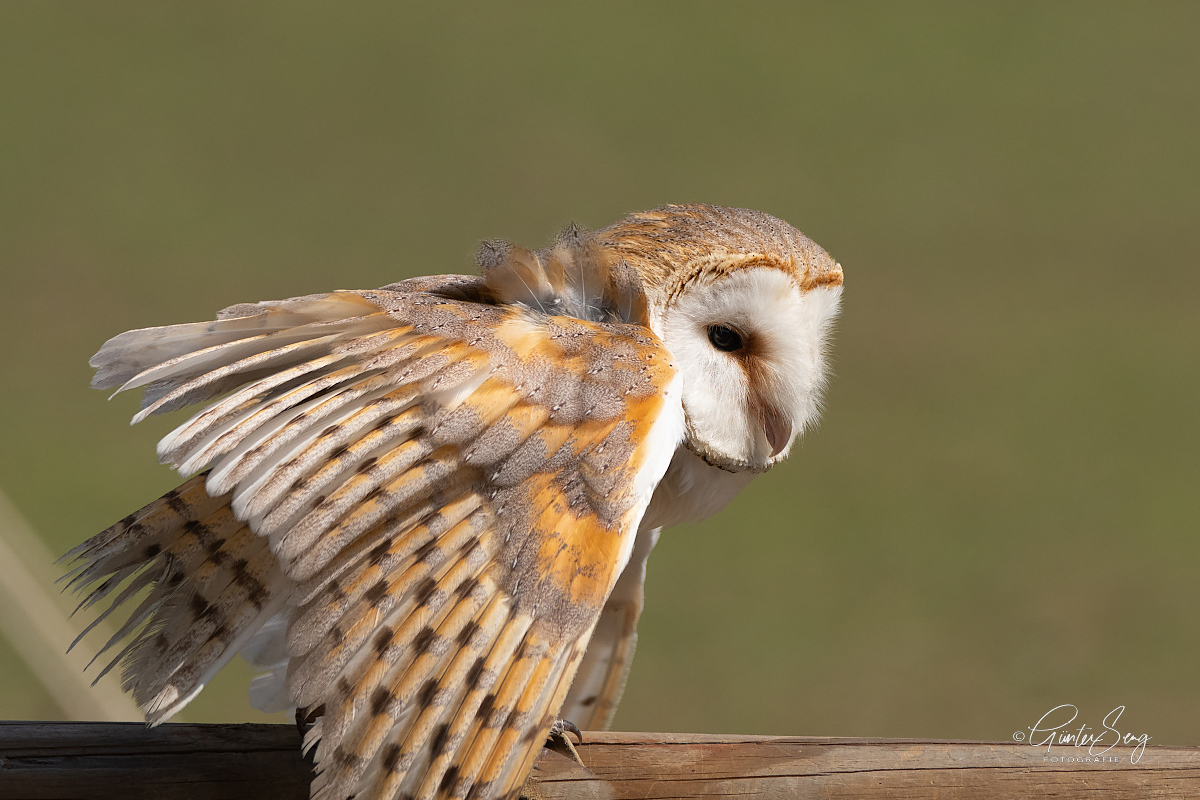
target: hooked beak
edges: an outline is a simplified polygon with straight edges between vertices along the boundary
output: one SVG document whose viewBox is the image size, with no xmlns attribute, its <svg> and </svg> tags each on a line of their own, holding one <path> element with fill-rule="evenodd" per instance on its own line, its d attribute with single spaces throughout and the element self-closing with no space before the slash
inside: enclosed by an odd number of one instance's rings
<svg viewBox="0 0 1200 800">
<path fill-rule="evenodd" d="M 774 457 L 788 445 L 792 437 L 792 428 L 790 420 L 771 404 L 763 402 L 759 407 L 758 417 L 771 449 L 771 457 Z"/>
</svg>

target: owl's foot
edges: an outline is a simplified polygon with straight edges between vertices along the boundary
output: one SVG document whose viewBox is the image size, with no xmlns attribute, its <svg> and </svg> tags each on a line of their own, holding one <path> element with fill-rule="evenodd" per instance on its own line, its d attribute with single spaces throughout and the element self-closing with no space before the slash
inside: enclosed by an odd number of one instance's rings
<svg viewBox="0 0 1200 800">
<path fill-rule="evenodd" d="M 582 743 L 582 733 L 575 724 L 568 720 L 562 719 L 556 719 L 551 728 L 546 741 L 544 747 L 564 755 L 586 769 L 568 734 L 574 734 L 580 744 Z M 543 800 L 543 796 L 531 775 L 523 785 L 519 796 L 520 800 Z"/>
<path fill-rule="evenodd" d="M 582 745 L 582 734 L 578 727 L 571 721 L 563 719 L 556 719 L 551 728 L 545 746 L 549 749 L 554 750 L 570 758 L 581 766 L 585 767 L 578 753 L 567 734 L 572 733 Z"/>
</svg>

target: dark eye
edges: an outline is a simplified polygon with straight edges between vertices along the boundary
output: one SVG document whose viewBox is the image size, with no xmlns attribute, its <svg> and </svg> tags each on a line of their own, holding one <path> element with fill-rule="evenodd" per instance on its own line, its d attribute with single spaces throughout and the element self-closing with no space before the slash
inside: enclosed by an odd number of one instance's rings
<svg viewBox="0 0 1200 800">
<path fill-rule="evenodd" d="M 723 325 L 710 325 L 707 330 L 709 340 L 716 349 L 727 352 L 737 351 L 743 347 L 743 342 L 741 334 L 733 328 Z"/>
</svg>

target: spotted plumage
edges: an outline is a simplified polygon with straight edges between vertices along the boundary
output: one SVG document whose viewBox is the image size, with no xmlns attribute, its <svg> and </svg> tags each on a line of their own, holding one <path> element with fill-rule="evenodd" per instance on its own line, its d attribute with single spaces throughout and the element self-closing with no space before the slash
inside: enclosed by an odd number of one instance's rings
<svg viewBox="0 0 1200 800">
<path fill-rule="evenodd" d="M 268 671 L 251 685 L 251 699 L 266 710 L 299 707 L 319 714 L 306 743 L 316 748 L 315 798 L 510 797 L 519 791 L 557 715 L 595 729 L 611 722 L 632 659 L 647 558 L 663 526 L 715 513 L 754 475 L 784 458 L 794 438 L 815 416 L 824 374 L 824 341 L 837 308 L 842 269 L 790 225 L 759 212 L 703 206 L 667 206 L 592 233 L 573 227 L 540 252 L 491 241 L 479 250 L 480 275 L 417 278 L 370 291 L 347 291 L 227 308 L 212 322 L 131 331 L 111 339 L 92 360 L 97 388 L 144 389 L 136 419 L 197 404 L 200 408 L 159 443 L 159 458 L 192 478 L 70 552 L 72 584 L 86 591 L 84 607 L 112 598 L 100 617 L 141 598 L 108 646 L 151 724 L 176 713 L 238 651 Z"/>
</svg>

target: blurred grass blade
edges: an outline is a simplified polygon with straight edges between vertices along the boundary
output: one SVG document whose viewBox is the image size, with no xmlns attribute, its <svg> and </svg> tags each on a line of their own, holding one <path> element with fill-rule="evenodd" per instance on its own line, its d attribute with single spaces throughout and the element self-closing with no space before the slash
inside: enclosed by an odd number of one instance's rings
<svg viewBox="0 0 1200 800">
<path fill-rule="evenodd" d="M 135 703 L 122 691 L 118 677 L 112 673 L 93 685 L 84 671 L 90 648 L 81 645 L 68 654 L 67 648 L 83 626 L 70 619 L 64 601 L 54 587 L 53 557 L 0 489 L 0 628 L 67 717 L 72 720 L 131 721 L 144 719 Z M 85 641 L 95 638 L 105 641 L 110 633 L 94 629 Z"/>
</svg>

